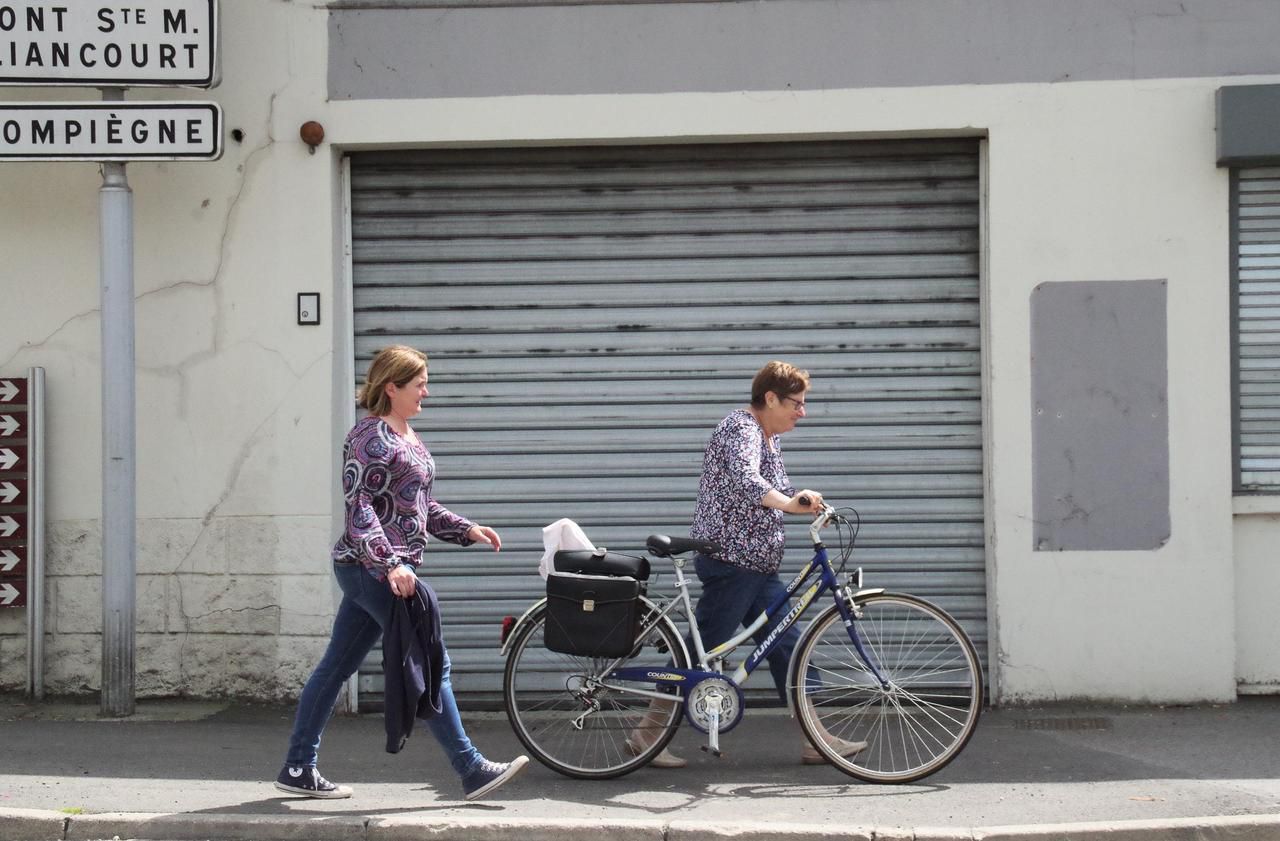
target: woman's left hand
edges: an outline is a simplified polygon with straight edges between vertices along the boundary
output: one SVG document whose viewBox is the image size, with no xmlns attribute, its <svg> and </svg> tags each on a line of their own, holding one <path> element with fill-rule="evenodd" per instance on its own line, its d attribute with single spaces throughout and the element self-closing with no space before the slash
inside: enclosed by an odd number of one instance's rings
<svg viewBox="0 0 1280 841">
<path fill-rule="evenodd" d="M 501 547 L 501 541 L 500 537 L 496 531 L 486 526 L 478 525 L 474 525 L 468 532 L 468 537 L 473 541 L 479 543 L 485 543 L 493 546 L 494 551 L 500 551 Z"/>
</svg>

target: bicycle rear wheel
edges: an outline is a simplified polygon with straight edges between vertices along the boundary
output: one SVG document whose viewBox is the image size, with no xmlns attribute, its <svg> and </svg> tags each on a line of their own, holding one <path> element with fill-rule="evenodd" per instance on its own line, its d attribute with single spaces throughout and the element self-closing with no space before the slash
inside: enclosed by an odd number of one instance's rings
<svg viewBox="0 0 1280 841">
<path fill-rule="evenodd" d="M 577 657 L 547 650 L 544 643 L 545 607 L 535 610 L 511 644 L 504 673 L 504 700 L 508 719 L 521 742 L 539 761 L 561 774 L 579 779 L 601 779 L 621 776 L 645 765 L 665 747 L 677 730 L 682 713 L 681 699 L 674 694 L 669 704 L 626 691 L 631 688 L 652 692 L 657 687 L 651 682 L 624 682 L 602 672 L 613 660 Z M 665 617 L 639 641 L 633 655 L 619 666 L 664 669 L 670 664 L 682 669 L 688 666 L 687 652 L 674 625 Z M 639 733 L 647 747 L 633 740 Z"/>
<path fill-rule="evenodd" d="M 924 600 L 903 594 L 879 593 L 856 600 L 862 617 L 854 624 L 864 649 L 886 682 L 881 683 L 857 651 L 835 605 L 820 614 L 797 647 L 792 674 L 793 699 L 801 727 L 813 745 L 837 768 L 852 776 L 869 782 L 896 783 L 915 781 L 937 772 L 956 757 L 975 731 L 983 701 L 981 666 L 973 645 L 957 622 L 941 609 Z M 866 742 L 866 747 L 855 752 L 857 742 Z"/>
</svg>

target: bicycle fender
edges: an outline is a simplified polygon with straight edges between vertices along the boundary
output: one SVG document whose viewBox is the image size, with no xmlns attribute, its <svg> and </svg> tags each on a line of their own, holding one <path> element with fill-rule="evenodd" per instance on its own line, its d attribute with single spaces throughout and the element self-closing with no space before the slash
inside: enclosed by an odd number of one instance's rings
<svg viewBox="0 0 1280 841">
<path fill-rule="evenodd" d="M 806 624 L 793 650 L 791 660 L 788 666 L 789 686 L 797 686 L 796 675 L 798 668 L 798 653 L 803 647 L 804 643 L 817 623 L 829 613 L 837 610 L 836 605 L 831 605 L 817 612 Z M 797 716 L 792 692 L 786 692 L 786 700 L 788 712 L 793 719 Z"/>
<path fill-rule="evenodd" d="M 521 630 L 529 621 L 534 612 L 546 604 L 546 598 L 544 597 L 531 605 L 520 617 L 507 635 L 506 639 L 500 649 L 500 654 L 504 657 L 507 655 L 509 647 L 514 639 L 518 637 Z"/>
<path fill-rule="evenodd" d="M 837 610 L 836 605 L 831 605 L 816 614 L 805 626 L 793 652 L 791 662 L 788 667 L 789 680 L 792 687 L 798 684 L 798 663 L 796 654 L 803 648 L 803 644 L 816 624 L 829 613 Z M 881 594 L 886 592 L 886 588 L 869 588 L 857 591 L 854 595 L 855 602 L 862 598 Z M 786 694 L 788 713 L 794 718 L 796 714 L 792 693 L 788 692 Z"/>
</svg>

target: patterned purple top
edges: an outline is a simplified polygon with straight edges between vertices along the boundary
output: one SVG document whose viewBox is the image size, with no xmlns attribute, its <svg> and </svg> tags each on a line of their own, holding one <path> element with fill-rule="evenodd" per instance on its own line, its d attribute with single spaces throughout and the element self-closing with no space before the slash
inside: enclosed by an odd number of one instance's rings
<svg viewBox="0 0 1280 841">
<path fill-rule="evenodd" d="M 779 436 L 772 436 L 772 448 L 757 420 L 747 410 L 739 409 L 731 413 L 717 426 L 706 447 L 694 519 L 690 531 L 691 538 L 716 541 L 721 548 L 715 559 L 767 575 L 776 572 L 781 563 L 785 541 L 784 515 L 782 511 L 763 506 L 760 501 L 771 490 L 775 489 L 789 496 L 795 493 L 782 460 Z"/>
<path fill-rule="evenodd" d="M 343 488 L 345 499 L 345 530 L 333 548 L 333 561 L 341 563 L 360 562 L 380 580 L 384 580 L 390 568 L 401 564 L 420 565 L 428 534 L 464 546 L 473 543 L 466 534 L 474 524 L 444 508 L 431 495 L 435 466 L 432 456 L 423 444 L 402 437 L 380 418 L 370 416 L 358 421 L 348 434 L 344 446 Z"/>
</svg>

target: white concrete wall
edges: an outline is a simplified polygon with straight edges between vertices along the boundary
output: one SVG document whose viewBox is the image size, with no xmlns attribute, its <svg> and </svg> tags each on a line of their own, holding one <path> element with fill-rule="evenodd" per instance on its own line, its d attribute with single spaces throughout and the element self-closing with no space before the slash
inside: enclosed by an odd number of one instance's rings
<svg viewBox="0 0 1280 841">
<path fill-rule="evenodd" d="M 128 99 L 217 99 L 227 118 L 226 154 L 216 163 L 137 163 L 126 167 L 134 194 L 138 422 L 137 686 L 139 695 L 240 695 L 272 698 L 295 694 L 323 644 L 334 607 L 326 557 L 331 540 L 332 320 L 320 328 L 295 326 L 296 292 L 333 289 L 332 208 L 336 168 L 328 154 L 311 155 L 298 138 L 298 126 L 316 115 L 324 102 L 325 12 L 299 4 L 223 2 L 223 83 L 214 92 L 134 89 Z M 0 286 L 9 305 L 0 307 L 0 373 L 19 376 L 36 364 L 48 372 L 48 559 L 46 687 L 50 693 L 83 692 L 100 686 L 101 470 L 97 166 L 72 163 L 2 163 L 0 171 Z M 25 673 L 24 611 L 0 611 L 0 689 L 21 688 Z M 0 89 L 5 100 L 97 99 L 96 90 Z M 229 139 L 232 128 L 244 130 L 242 144 Z"/>
<path fill-rule="evenodd" d="M 139 693 L 277 697 L 295 693 L 323 643 L 332 606 L 326 561 L 335 491 L 333 452 L 346 424 L 333 409 L 345 401 L 344 315 L 337 207 L 341 150 L 398 146 L 911 136 L 952 133 L 987 135 L 986 353 L 990 579 L 997 695 L 1005 701 L 1097 698 L 1163 702 L 1232 699 L 1236 687 L 1237 604 L 1267 582 L 1266 547 L 1277 545 L 1280 525 L 1268 520 L 1233 529 L 1230 468 L 1227 175 L 1214 164 L 1214 79 L 821 91 L 325 102 L 324 11 L 307 6 L 224 0 L 224 83 L 212 95 L 246 137 L 217 163 L 129 165 L 136 200 L 139 436 Z M 1172 538 L 1154 552 L 1040 553 L 1032 552 L 1028 304 L 1033 287 L 1044 281 L 1142 279 L 1169 279 L 1169 405 Z M 3 164 L 0 175 L 0 289 L 25 295 L 21 306 L 0 309 L 0 375 L 41 364 L 49 371 L 51 548 L 49 690 L 80 691 L 97 687 L 100 472 L 96 168 L 78 164 Z M 0 612 L 0 689 L 22 685 L 21 611 Z M 324 327 L 295 326 L 295 293 L 319 290 L 324 296 Z M 327 142 L 312 156 L 296 135 L 310 118 L 325 125 Z M 1248 653 L 1253 675 L 1280 674 L 1276 647 Z M 49 92 L 4 90 L 4 99 L 45 98 Z M 1237 537 L 1251 546 L 1249 564 L 1232 556 Z"/>
</svg>

